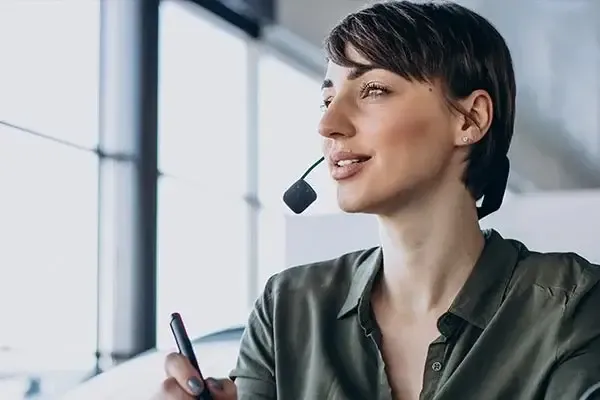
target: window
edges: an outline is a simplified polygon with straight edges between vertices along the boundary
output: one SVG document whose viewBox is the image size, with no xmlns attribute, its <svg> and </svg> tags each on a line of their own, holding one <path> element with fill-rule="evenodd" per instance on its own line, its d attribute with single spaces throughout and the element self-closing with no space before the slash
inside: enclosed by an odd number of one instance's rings
<svg viewBox="0 0 600 400">
<path fill-rule="evenodd" d="M 0 69 L 0 119 L 25 128 L 87 147 L 94 148 L 98 140 L 98 96 L 99 68 L 100 0 L 25 1 L 19 0 L 1 0 L 0 5 L 0 48 L 2 56 Z"/>
<path fill-rule="evenodd" d="M 248 253 L 246 248 L 247 226 L 246 219 L 247 205 L 240 198 L 220 196 L 210 196 L 205 187 L 188 185 L 173 178 L 164 177 L 159 180 L 158 257 L 157 346 L 162 347 L 173 347 L 173 340 L 167 323 L 171 312 L 180 312 L 184 318 L 190 337 L 196 337 L 221 329 L 245 323 L 247 316 L 247 286 L 246 269 Z"/>
<path fill-rule="evenodd" d="M 0 318 L 3 322 L 0 332 L 0 375 L 39 373 L 43 371 L 89 371 L 94 366 L 96 345 L 97 275 L 97 186 L 98 160 L 94 153 L 79 150 L 0 125 L 0 185 L 2 192 L 0 199 L 0 267 L 3 275 L 0 281 Z M 0 397 L 4 398 L 0 380 Z"/>
<path fill-rule="evenodd" d="M 243 196 L 245 191 L 246 149 L 246 102 L 247 44 L 242 38 L 219 24 L 198 6 L 174 1 L 164 1 L 160 8 L 159 115 L 159 169 L 166 174 L 200 182 L 205 187 Z"/>
<path fill-rule="evenodd" d="M 293 213 L 282 202 L 282 196 L 286 189 L 301 176 L 306 169 L 322 155 L 321 138 L 316 131 L 321 114 L 320 80 L 303 73 L 273 55 L 265 54 L 260 58 L 259 69 L 259 196 L 264 207 L 260 216 L 259 253 L 259 276 L 262 283 L 271 275 L 285 267 L 285 218 Z M 318 199 L 303 215 L 340 212 L 336 202 L 335 190 L 326 167 L 322 165 L 312 172 L 307 179 L 318 193 Z"/>
<path fill-rule="evenodd" d="M 174 1 L 162 1 L 160 11 L 159 144 L 159 168 L 164 175 L 159 179 L 158 208 L 158 256 L 157 343 L 159 347 L 173 345 L 167 317 L 174 311 L 182 312 L 191 337 L 247 321 L 248 206 L 245 200 L 247 165 L 247 44 L 244 37 L 193 4 Z"/>
<path fill-rule="evenodd" d="M 268 279 L 274 274 L 279 272 L 286 267 L 286 258 L 285 215 L 279 210 L 276 211 L 267 209 L 261 209 L 259 216 L 258 253 L 258 292 L 262 291 Z"/>
<path fill-rule="evenodd" d="M 322 155 L 321 144 L 323 139 L 316 133 L 321 114 L 320 106 L 322 102 L 320 91 L 320 80 L 306 75 L 273 55 L 265 55 L 260 59 L 259 70 L 259 89 L 260 163 L 259 167 L 260 185 L 259 192 L 262 203 L 269 209 L 279 209 L 286 213 L 291 213 L 283 203 L 281 199 L 285 190 L 302 175 L 305 170 Z M 307 179 L 319 194 L 318 200 L 304 214 L 312 214 L 338 212 L 334 187 L 326 168 L 322 165 L 311 173 Z"/>
</svg>

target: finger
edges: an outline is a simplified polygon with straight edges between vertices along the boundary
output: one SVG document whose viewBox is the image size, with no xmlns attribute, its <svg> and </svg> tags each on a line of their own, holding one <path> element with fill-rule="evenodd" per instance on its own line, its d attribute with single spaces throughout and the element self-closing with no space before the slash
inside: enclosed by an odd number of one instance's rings
<svg viewBox="0 0 600 400">
<path fill-rule="evenodd" d="M 175 378 L 169 376 L 162 384 L 160 392 L 153 400 L 192 400 L 195 399 L 191 396 L 183 389 L 181 387 Z"/>
<path fill-rule="evenodd" d="M 165 365 L 165 369 L 168 376 L 174 378 L 177 382 L 179 386 L 189 394 L 193 396 L 199 395 L 203 389 L 203 384 L 197 371 L 192 366 L 188 359 L 177 353 L 170 353 L 166 358 Z"/>
<path fill-rule="evenodd" d="M 214 399 L 215 400 L 233 400 L 237 399 L 237 389 L 235 384 L 232 380 L 228 379 L 221 379 L 207 378 L 206 383 Z"/>
</svg>

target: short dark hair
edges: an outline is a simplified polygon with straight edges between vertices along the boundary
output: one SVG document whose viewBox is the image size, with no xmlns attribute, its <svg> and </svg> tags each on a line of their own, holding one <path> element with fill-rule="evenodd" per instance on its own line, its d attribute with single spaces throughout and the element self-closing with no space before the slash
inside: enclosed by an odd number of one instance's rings
<svg viewBox="0 0 600 400">
<path fill-rule="evenodd" d="M 333 28 L 325 41 L 325 49 L 328 59 L 339 65 L 350 67 L 361 66 L 348 58 L 346 50 L 349 44 L 375 66 L 396 73 L 409 80 L 427 82 L 438 80 L 444 85 L 449 105 L 469 118 L 466 112 L 458 107 L 455 100 L 469 96 L 475 90 L 486 90 L 492 99 L 494 116 L 489 131 L 483 139 L 473 145 L 469 156 L 464 181 L 466 186 L 477 201 L 482 197 L 498 160 L 506 156 L 511 142 L 514 127 L 516 87 L 511 55 L 503 38 L 490 22 L 478 14 L 455 3 L 443 2 L 414 3 L 409 1 L 388 1 L 375 4 L 349 15 Z"/>
</svg>

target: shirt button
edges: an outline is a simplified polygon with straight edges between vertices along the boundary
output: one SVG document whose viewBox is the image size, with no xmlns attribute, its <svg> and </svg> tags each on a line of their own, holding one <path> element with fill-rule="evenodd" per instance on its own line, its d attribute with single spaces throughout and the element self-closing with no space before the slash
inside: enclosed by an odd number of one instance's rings
<svg viewBox="0 0 600 400">
<path fill-rule="evenodd" d="M 441 370 L 442 368 L 442 364 L 439 362 L 434 362 L 432 365 L 432 369 L 437 372 Z"/>
</svg>

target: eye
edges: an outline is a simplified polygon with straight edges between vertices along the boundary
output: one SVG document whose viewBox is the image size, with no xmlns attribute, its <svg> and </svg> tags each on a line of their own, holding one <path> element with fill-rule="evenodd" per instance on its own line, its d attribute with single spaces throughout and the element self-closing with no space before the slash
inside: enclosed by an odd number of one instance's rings
<svg viewBox="0 0 600 400">
<path fill-rule="evenodd" d="M 369 97 L 376 98 L 389 93 L 389 90 L 384 86 L 378 83 L 374 82 L 367 82 L 362 86 L 361 91 L 361 97 L 364 98 Z"/>
<path fill-rule="evenodd" d="M 321 110 L 324 111 L 328 108 L 332 100 L 332 98 L 330 97 L 324 100 L 320 107 Z"/>
</svg>

